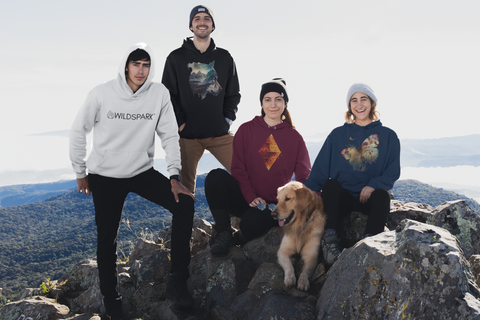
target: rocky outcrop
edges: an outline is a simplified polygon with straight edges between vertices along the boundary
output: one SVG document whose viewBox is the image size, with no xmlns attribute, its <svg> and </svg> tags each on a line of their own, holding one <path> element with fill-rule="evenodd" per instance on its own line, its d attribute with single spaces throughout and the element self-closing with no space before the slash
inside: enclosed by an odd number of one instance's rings
<svg viewBox="0 0 480 320">
<path fill-rule="evenodd" d="M 385 232 L 361 241 L 341 254 L 338 261 L 332 266 L 317 303 L 318 314 L 316 319 L 404 319 L 408 318 L 417 319 L 474 319 L 480 317 L 480 291 L 474 280 L 466 259 L 451 233 L 441 228 L 411 220 L 403 220 L 394 231 Z"/>
<path fill-rule="evenodd" d="M 258 319 L 420 319 L 480 319 L 480 290 L 478 285 L 480 274 L 480 260 L 478 250 L 480 219 L 463 201 L 449 202 L 435 208 L 424 205 L 393 201 L 386 231 L 376 236 L 361 240 L 366 219 L 362 214 L 354 213 L 345 220 L 344 236 L 349 236 L 344 242 L 355 244 L 343 251 L 338 261 L 326 272 L 321 256 L 311 280 L 311 287 L 308 292 L 301 292 L 293 288 L 286 288 L 283 283 L 284 272 L 277 262 L 276 254 L 283 234 L 281 228 L 273 228 L 267 234 L 242 246 L 233 246 L 226 257 L 211 257 L 207 243 L 213 228 L 210 223 L 197 218 L 194 224 L 189 288 L 195 301 L 195 308 L 188 312 L 174 310 L 163 295 L 170 265 L 169 229 L 162 230 L 161 237 L 156 243 L 139 240 L 131 254 L 127 263 L 119 266 L 120 289 L 123 296 L 127 319 L 204 319 L 225 320 Z M 5 305 L 0 311 L 0 319 L 99 319 L 102 309 L 96 265 L 94 259 L 81 262 L 60 279 L 46 298 L 38 296 L 40 290 L 24 290 L 22 300 Z M 293 256 L 295 270 L 301 270 L 301 260 Z"/>
</svg>

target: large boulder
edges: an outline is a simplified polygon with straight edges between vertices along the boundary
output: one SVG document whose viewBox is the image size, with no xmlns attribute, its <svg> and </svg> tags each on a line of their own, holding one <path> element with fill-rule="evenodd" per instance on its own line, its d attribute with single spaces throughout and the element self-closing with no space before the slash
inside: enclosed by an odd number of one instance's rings
<svg viewBox="0 0 480 320">
<path fill-rule="evenodd" d="M 60 279 L 55 287 L 48 295 L 48 297 L 57 299 L 60 302 L 69 306 L 72 311 L 80 313 L 98 312 L 102 306 L 102 301 L 103 297 L 100 292 L 97 264 L 95 260 L 84 260 L 75 265 L 69 272 Z"/>
<path fill-rule="evenodd" d="M 430 218 L 431 220 L 433 207 L 427 204 L 413 203 L 404 203 L 400 201 L 395 200 L 391 200 L 390 213 L 387 219 L 387 224 L 390 230 L 394 230 L 404 219 L 408 219 L 418 221 L 423 223 L 427 223 Z"/>
<path fill-rule="evenodd" d="M 238 320 L 261 319 L 279 319 L 302 320 L 315 319 L 315 304 L 316 298 L 307 293 L 300 292 L 295 289 L 286 289 L 283 282 L 284 275 L 283 270 L 278 263 L 264 262 L 257 270 L 249 284 L 247 290 L 243 293 L 237 296 L 229 306 L 216 306 L 211 312 L 212 319 L 219 320 Z"/>
<path fill-rule="evenodd" d="M 403 220 L 395 231 L 385 232 L 361 241 L 351 248 L 344 251 L 330 270 L 317 303 L 318 319 L 403 319 L 407 318 L 426 319 L 480 319 L 480 291 L 475 283 L 467 262 L 455 238 L 447 231 L 441 228 L 410 220 Z"/>
<path fill-rule="evenodd" d="M 472 255 L 469 259 L 470 266 L 472 273 L 473 273 L 476 284 L 480 287 L 480 255 Z"/>
<path fill-rule="evenodd" d="M 38 320 L 50 320 L 65 319 L 70 312 L 69 308 L 64 305 L 56 303 L 54 299 L 50 299 L 45 297 L 36 296 L 34 297 L 6 304 L 3 308 L 0 309 L 0 319 L 5 320 L 33 319 Z"/>
<path fill-rule="evenodd" d="M 480 216 L 473 211 L 464 200 L 459 200 L 455 201 L 448 201 L 441 205 L 434 208 L 432 212 L 432 217 L 427 222 L 427 223 L 444 228 L 454 235 L 458 239 L 467 259 L 473 254 L 480 254 L 480 248 L 479 244 L 480 238 Z"/>
</svg>

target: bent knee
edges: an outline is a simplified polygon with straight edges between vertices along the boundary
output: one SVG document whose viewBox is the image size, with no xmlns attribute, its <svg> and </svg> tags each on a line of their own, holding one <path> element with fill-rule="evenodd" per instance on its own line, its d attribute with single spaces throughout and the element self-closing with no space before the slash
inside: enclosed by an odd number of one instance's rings
<svg viewBox="0 0 480 320">
<path fill-rule="evenodd" d="M 216 186 L 220 185 L 221 181 L 223 181 L 226 175 L 229 175 L 229 173 L 223 169 L 212 169 L 207 175 L 204 182 L 206 190 Z"/>
<path fill-rule="evenodd" d="M 380 199 L 385 201 L 388 200 L 389 202 L 390 198 L 390 194 L 387 190 L 383 189 L 379 188 L 381 189 L 375 189 L 372 193 L 371 197 L 374 198 L 381 200 Z"/>
</svg>

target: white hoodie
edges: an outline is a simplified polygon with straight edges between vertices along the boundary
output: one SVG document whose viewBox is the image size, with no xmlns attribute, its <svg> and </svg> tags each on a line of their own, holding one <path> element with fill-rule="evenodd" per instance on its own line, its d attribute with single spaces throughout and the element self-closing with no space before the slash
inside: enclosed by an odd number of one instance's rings
<svg viewBox="0 0 480 320">
<path fill-rule="evenodd" d="M 170 175 L 178 174 L 181 169 L 178 128 L 170 98 L 169 92 L 163 84 L 152 81 L 155 72 L 155 60 L 149 46 L 144 43 L 138 43 L 130 48 L 120 64 L 117 79 L 108 82 L 97 86 L 89 93 L 74 122 L 70 131 L 70 157 L 77 179 L 86 177 L 86 171 L 108 177 L 119 178 L 129 178 L 137 175 L 153 167 L 155 131 L 160 138 L 166 154 L 167 169 Z M 125 76 L 125 65 L 130 53 L 139 48 L 144 50 L 150 55 L 151 65 L 148 77 L 144 84 L 134 93 L 127 83 Z M 93 130 L 93 146 L 92 151 L 86 162 L 86 135 Z"/>
</svg>

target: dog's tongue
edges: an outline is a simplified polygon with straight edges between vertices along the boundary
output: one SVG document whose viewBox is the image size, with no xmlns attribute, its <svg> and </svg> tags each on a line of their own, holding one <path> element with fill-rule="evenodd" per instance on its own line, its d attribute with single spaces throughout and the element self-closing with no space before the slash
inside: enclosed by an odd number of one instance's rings
<svg viewBox="0 0 480 320">
<path fill-rule="evenodd" d="M 280 219 L 282 220 L 278 220 L 278 223 L 280 227 L 284 227 L 283 226 L 285 222 L 285 219 Z"/>
</svg>

